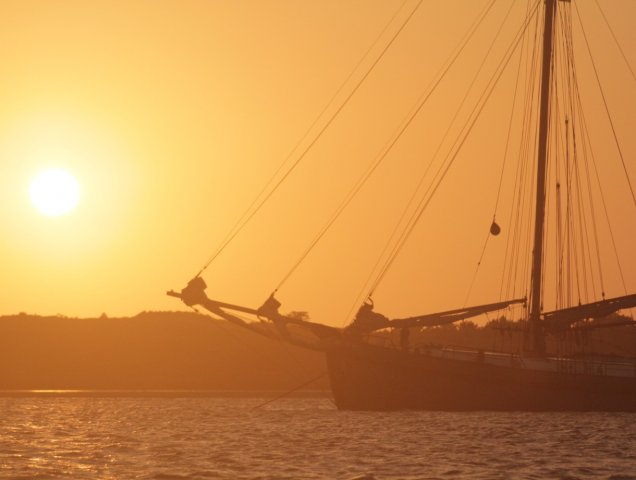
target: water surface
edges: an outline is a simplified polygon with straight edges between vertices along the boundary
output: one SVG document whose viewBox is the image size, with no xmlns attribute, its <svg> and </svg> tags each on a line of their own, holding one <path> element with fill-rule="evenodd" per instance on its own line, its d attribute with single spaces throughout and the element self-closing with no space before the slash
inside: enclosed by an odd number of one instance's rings
<svg viewBox="0 0 636 480">
<path fill-rule="evenodd" d="M 256 409 L 267 398 L 103 398 L 53 397 L 0 398 L 0 478 L 12 479 L 346 479 L 367 475 L 379 479 L 548 479 L 636 479 L 636 414 L 533 413 L 339 412 L 327 398 L 286 398 Z"/>
</svg>

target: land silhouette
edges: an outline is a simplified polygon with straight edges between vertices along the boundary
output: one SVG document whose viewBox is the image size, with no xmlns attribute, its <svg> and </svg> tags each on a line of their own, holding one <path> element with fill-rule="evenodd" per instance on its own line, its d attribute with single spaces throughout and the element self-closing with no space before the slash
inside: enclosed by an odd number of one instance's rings
<svg viewBox="0 0 636 480">
<path fill-rule="evenodd" d="M 104 315 L 98 318 L 75 318 L 21 314 L 0 317 L 0 390 L 67 389 L 132 390 L 212 390 L 235 391 L 284 391 L 294 388 L 327 371 L 323 354 L 263 337 L 220 320 L 214 320 L 201 314 L 186 312 L 143 312 L 133 317 L 111 318 Z M 413 331 L 410 337 L 410 348 L 423 348 L 425 344 L 465 346 L 478 349 L 518 352 L 522 347 L 522 322 L 511 322 L 502 317 L 481 326 L 469 321 L 446 326 Z M 625 317 L 615 315 L 590 324 L 588 328 L 550 336 L 552 349 L 558 353 L 573 356 L 583 352 L 595 355 L 624 355 L 636 346 L 636 333 L 634 327 L 593 328 L 602 323 L 621 324 L 630 320 Z M 375 334 L 378 341 L 400 344 L 400 330 L 389 330 Z M 324 375 L 304 388 L 325 391 L 329 390 L 328 377 Z M 293 313 L 307 317 L 304 312 Z"/>
<path fill-rule="evenodd" d="M 121 389 L 282 390 L 292 388 L 325 370 L 324 361 L 320 354 L 266 339 L 229 324 L 196 313 L 178 312 L 144 312 L 130 318 L 68 318 L 61 316 L 34 316 L 24 314 L 0 317 L 0 389 Z M 318 389 L 327 389 L 326 379 L 311 386 Z"/>
</svg>

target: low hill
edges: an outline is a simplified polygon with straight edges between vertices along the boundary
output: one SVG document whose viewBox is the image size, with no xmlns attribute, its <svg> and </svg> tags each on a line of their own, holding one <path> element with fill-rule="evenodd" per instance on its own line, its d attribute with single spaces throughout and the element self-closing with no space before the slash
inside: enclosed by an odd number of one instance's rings
<svg viewBox="0 0 636 480">
<path fill-rule="evenodd" d="M 77 318 L 32 316 L 24 314 L 0 317 L 0 389 L 189 389 L 224 390 L 286 390 L 301 384 L 325 371 L 323 355 L 267 339 L 227 323 L 194 313 L 180 312 L 145 312 L 130 318 Z M 308 388 L 328 389 L 328 379 L 324 377 Z"/>
</svg>

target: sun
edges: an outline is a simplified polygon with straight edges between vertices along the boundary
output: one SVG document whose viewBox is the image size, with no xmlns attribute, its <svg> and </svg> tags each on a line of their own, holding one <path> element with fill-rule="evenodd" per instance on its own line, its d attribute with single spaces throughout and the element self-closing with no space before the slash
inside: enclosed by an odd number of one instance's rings
<svg viewBox="0 0 636 480">
<path fill-rule="evenodd" d="M 73 210 L 79 202 L 80 194 L 79 184 L 71 173 L 62 169 L 52 168 L 41 171 L 32 181 L 29 188 L 29 192 L 31 200 L 36 209 L 41 213 L 48 216 L 59 216 L 67 213 Z"/>
</svg>

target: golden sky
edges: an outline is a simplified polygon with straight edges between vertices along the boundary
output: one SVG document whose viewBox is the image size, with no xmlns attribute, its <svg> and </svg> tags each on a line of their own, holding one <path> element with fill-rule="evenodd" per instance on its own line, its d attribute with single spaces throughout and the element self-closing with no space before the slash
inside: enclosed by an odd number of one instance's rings
<svg viewBox="0 0 636 480">
<path fill-rule="evenodd" d="M 76 316 L 133 315 L 142 310 L 183 309 L 165 290 L 181 288 L 197 272 L 314 120 L 398 9 L 397 17 L 353 78 L 358 80 L 417 1 L 406 0 L 100 1 L 0 0 L 0 220 L 3 226 L 0 253 L 2 264 L 0 315 L 21 312 Z M 417 100 L 487 0 L 425 1 L 370 77 L 281 188 L 204 274 L 210 297 L 256 307 L 271 293 Z M 344 323 L 371 269 L 457 105 L 512 1 L 498 1 L 435 97 L 344 214 L 278 293 L 284 310 L 308 310 L 315 320 L 335 325 Z M 410 315 L 463 306 L 492 216 L 512 97 L 514 73 L 512 66 L 502 77 L 502 81 L 448 177 L 374 297 L 378 309 L 389 315 Z M 593 0 L 577 0 L 602 78 L 632 182 L 636 183 L 636 83 L 618 52 Z M 636 292 L 636 258 L 631 247 L 636 229 L 636 215 L 606 123 L 600 128 L 595 156 L 608 169 L 600 173 L 608 183 L 616 238 L 628 289 Z M 71 170 L 81 186 L 81 200 L 73 213 L 53 218 L 43 216 L 30 205 L 28 185 L 38 172 L 50 166 Z M 636 0 L 599 0 L 631 65 L 636 67 Z M 498 301 L 498 259 L 505 248 L 503 235 L 491 241 L 469 303 Z M 522 22 L 529 1 L 515 2 L 485 70 L 491 72 Z M 601 121 L 605 113 L 591 81 L 590 121 Z M 607 266 L 607 296 L 623 294 L 614 268 Z M 593 74 L 589 63 L 582 62 L 580 76 Z M 603 256 L 613 262 L 612 250 L 604 250 Z M 585 60 L 583 42 L 576 45 Z"/>
</svg>

